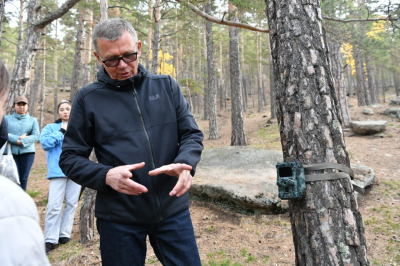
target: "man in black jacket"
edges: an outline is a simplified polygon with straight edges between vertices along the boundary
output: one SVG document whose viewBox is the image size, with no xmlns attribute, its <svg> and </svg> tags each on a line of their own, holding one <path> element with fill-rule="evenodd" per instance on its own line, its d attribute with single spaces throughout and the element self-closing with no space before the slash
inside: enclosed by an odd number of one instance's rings
<svg viewBox="0 0 400 266">
<path fill-rule="evenodd" d="M 149 74 L 138 62 L 141 52 L 141 44 L 131 24 L 119 18 L 104 20 L 94 28 L 92 37 L 95 50 L 94 54 L 102 66 L 98 74 L 98 81 L 81 89 L 75 97 L 66 134 L 64 139 L 60 161 L 60 166 L 64 173 L 78 184 L 97 190 L 96 208 L 97 226 L 100 236 L 100 246 L 103 265 L 144 265 L 146 254 L 146 237 L 148 236 L 156 255 L 163 265 L 201 265 L 189 211 L 188 193 L 203 147 L 202 143 L 203 137 L 176 82 L 169 76 Z M 99 163 L 92 162 L 88 158 L 93 147 Z"/>
</svg>

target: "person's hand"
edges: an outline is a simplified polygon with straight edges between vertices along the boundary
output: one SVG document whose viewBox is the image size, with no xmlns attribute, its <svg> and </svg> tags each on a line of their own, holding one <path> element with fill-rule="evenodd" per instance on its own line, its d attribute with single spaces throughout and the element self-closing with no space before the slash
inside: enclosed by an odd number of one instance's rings
<svg viewBox="0 0 400 266">
<path fill-rule="evenodd" d="M 179 197 L 186 193 L 190 188 L 192 183 L 192 177 L 189 171 L 193 169 L 190 165 L 182 164 L 170 164 L 158 168 L 151 171 L 149 173 L 150 176 L 155 176 L 161 174 L 166 174 L 170 176 L 173 176 L 178 178 L 178 182 L 169 194 L 171 196 L 175 196 Z"/>
<path fill-rule="evenodd" d="M 21 135 L 18 139 L 19 140 L 25 139 L 27 136 L 26 132 L 25 134 Z M 19 143 L 19 145 L 20 145 L 20 144 Z"/>
<path fill-rule="evenodd" d="M 62 129 L 67 130 L 68 123 L 64 123 L 66 124 L 62 124 L 61 127 Z"/>
<path fill-rule="evenodd" d="M 23 147 L 23 145 L 21 141 L 19 140 L 17 140 L 17 144 L 22 147 Z"/>
<path fill-rule="evenodd" d="M 132 195 L 140 195 L 149 191 L 145 186 L 131 180 L 132 174 L 130 171 L 142 168 L 145 164 L 144 162 L 136 164 L 126 165 L 113 168 L 109 170 L 106 176 L 106 184 L 110 186 L 115 190 L 121 193 Z"/>
</svg>

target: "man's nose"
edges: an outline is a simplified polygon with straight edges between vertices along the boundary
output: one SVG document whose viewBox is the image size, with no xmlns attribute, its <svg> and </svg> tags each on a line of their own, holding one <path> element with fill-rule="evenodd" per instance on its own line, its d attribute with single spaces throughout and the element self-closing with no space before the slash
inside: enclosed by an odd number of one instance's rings
<svg viewBox="0 0 400 266">
<path fill-rule="evenodd" d="M 127 64 L 122 58 L 119 60 L 119 65 L 118 63 L 117 67 L 126 67 L 127 65 Z"/>
</svg>

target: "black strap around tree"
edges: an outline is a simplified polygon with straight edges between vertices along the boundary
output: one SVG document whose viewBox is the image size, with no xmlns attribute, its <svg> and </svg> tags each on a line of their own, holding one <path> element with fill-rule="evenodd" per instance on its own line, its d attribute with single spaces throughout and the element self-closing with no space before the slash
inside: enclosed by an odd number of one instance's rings
<svg viewBox="0 0 400 266">
<path fill-rule="evenodd" d="M 305 182 L 321 181 L 334 180 L 345 178 L 349 178 L 349 180 L 353 187 L 353 189 L 359 193 L 364 193 L 365 191 L 364 189 L 357 185 L 351 182 L 351 181 L 354 177 L 354 172 L 352 169 L 345 166 L 341 164 L 326 162 L 328 163 L 321 163 L 309 165 L 302 165 L 303 169 L 307 171 L 312 171 L 330 169 L 335 169 L 340 171 L 342 172 L 334 173 L 312 174 L 305 174 Z"/>
</svg>

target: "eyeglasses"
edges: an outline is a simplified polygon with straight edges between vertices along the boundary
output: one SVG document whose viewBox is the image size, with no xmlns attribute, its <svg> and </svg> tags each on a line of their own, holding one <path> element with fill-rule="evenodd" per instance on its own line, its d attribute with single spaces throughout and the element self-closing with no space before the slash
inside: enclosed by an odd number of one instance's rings
<svg viewBox="0 0 400 266">
<path fill-rule="evenodd" d="M 120 61 L 121 60 L 122 60 L 126 63 L 129 63 L 134 61 L 137 60 L 137 56 L 138 52 L 133 52 L 135 53 L 132 53 L 125 55 L 121 57 L 113 58 L 105 60 L 100 60 L 108 67 L 115 67 L 119 65 Z M 99 54 L 100 58 L 102 57 Z"/>
</svg>

